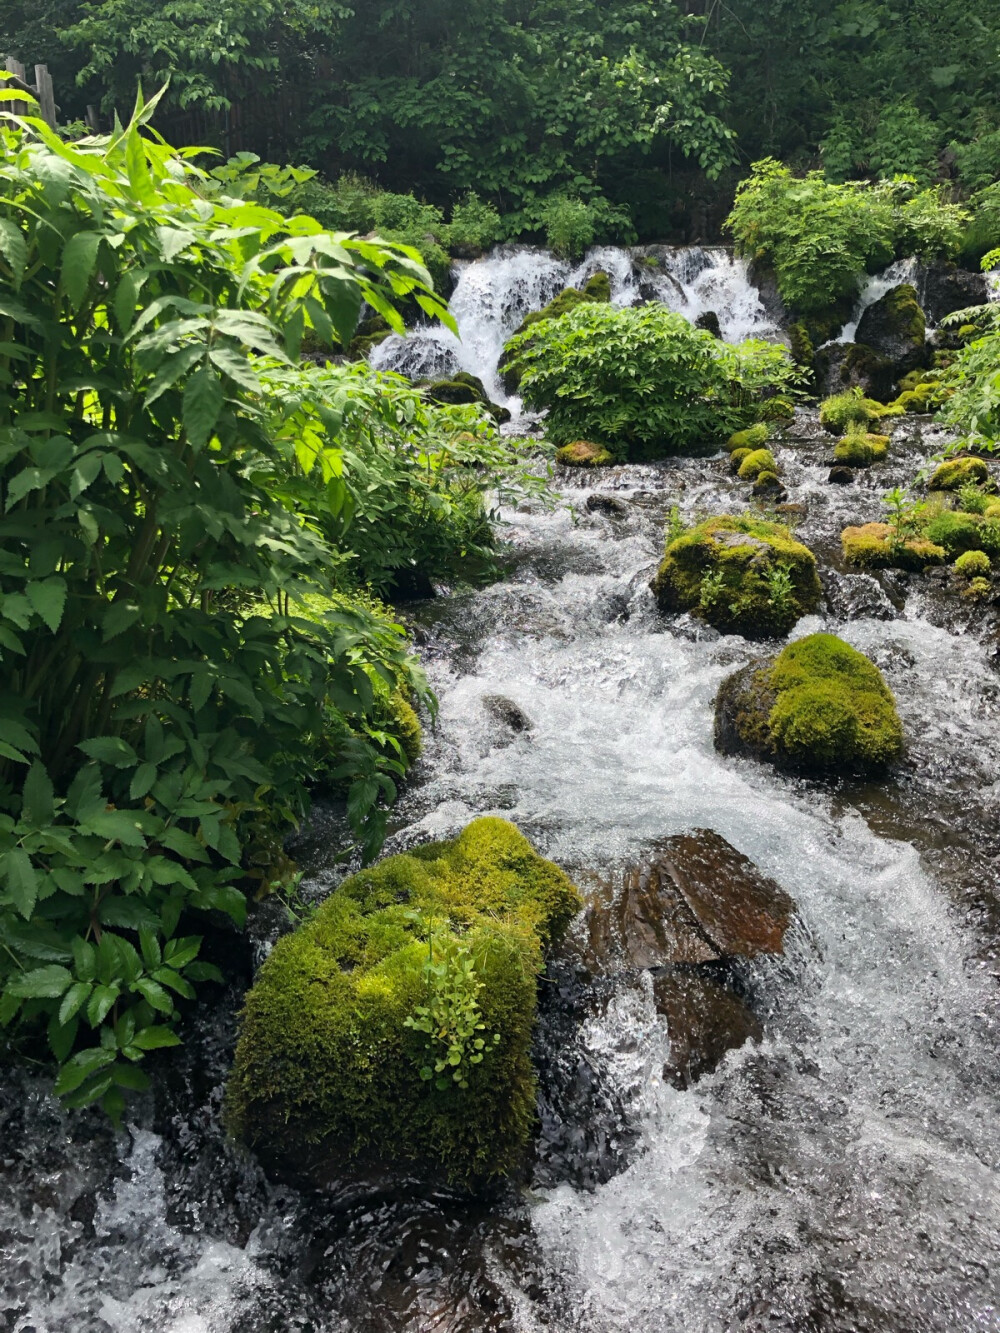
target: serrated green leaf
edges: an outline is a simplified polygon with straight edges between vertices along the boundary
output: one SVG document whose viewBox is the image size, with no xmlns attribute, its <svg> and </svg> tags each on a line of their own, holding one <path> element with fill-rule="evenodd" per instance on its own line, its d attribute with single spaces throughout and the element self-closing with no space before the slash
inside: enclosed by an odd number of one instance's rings
<svg viewBox="0 0 1000 1333">
<path fill-rule="evenodd" d="M 22 818 L 35 828 L 41 828 L 51 823 L 54 817 L 55 807 L 54 788 L 47 771 L 41 761 L 34 761 L 25 779 L 23 790 Z"/>
<path fill-rule="evenodd" d="M 114 1053 L 103 1048 L 96 1047 L 81 1051 L 72 1057 L 62 1068 L 55 1084 L 55 1093 L 62 1098 L 76 1090 L 90 1076 L 113 1062 L 115 1058 Z"/>
<path fill-rule="evenodd" d="M 39 879 L 30 857 L 22 848 L 14 848 L 4 854 L 0 860 L 0 871 L 14 906 L 21 916 L 27 919 L 31 916 L 38 898 Z"/>
<path fill-rule="evenodd" d="M 26 585 L 25 594 L 34 609 L 53 633 L 57 631 L 62 621 L 67 595 L 67 588 L 65 580 L 57 575 L 42 581 L 31 581 Z"/>
<path fill-rule="evenodd" d="M 217 373 L 208 366 L 203 366 L 189 377 L 184 388 L 182 414 L 185 429 L 192 444 L 197 448 L 203 447 L 212 435 L 222 410 L 224 399 L 222 383 Z"/>
<path fill-rule="evenodd" d="M 73 982 L 73 976 L 67 968 L 57 964 L 52 964 L 14 976 L 7 982 L 6 991 L 10 994 L 22 999 L 43 998 L 59 998 Z"/>
<path fill-rule="evenodd" d="M 0 217 L 0 253 L 6 261 L 11 271 L 13 287 L 15 291 L 19 289 L 27 263 L 28 250 L 25 238 L 19 227 L 9 219 Z"/>
<path fill-rule="evenodd" d="M 173 1047 L 181 1045 L 181 1040 L 171 1029 L 165 1026 L 160 1025 L 145 1028 L 139 1031 L 133 1040 L 132 1045 L 143 1051 Z"/>
<path fill-rule="evenodd" d="M 67 242 L 64 248 L 60 276 L 60 286 L 74 312 L 80 308 L 94 272 L 101 238 L 98 232 L 88 230 L 75 233 Z"/>
</svg>

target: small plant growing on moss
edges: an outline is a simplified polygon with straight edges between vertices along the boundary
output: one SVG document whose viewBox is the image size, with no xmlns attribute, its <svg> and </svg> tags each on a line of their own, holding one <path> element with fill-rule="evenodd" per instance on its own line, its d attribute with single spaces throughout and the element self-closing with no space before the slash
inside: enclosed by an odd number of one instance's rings
<svg viewBox="0 0 1000 1333">
<path fill-rule="evenodd" d="M 419 1073 L 423 1081 L 432 1081 L 437 1091 L 444 1091 L 453 1083 L 464 1089 L 468 1087 L 469 1066 L 478 1064 L 501 1040 L 500 1032 L 494 1032 L 491 1039 L 480 1035 L 486 1031 L 477 997 L 484 984 L 477 976 L 473 958 L 466 945 L 445 939 L 436 960 L 434 954 L 434 922 L 428 923 L 428 958 L 423 969 L 428 1003 L 415 1007 L 413 1014 L 404 1018 L 404 1026 L 427 1036 L 427 1057 L 430 1062 L 420 1066 Z"/>
<path fill-rule="evenodd" d="M 883 497 L 889 511 L 888 520 L 890 546 L 894 548 L 901 547 L 920 529 L 921 520 L 927 507 L 925 502 L 913 500 L 903 488 L 897 487 Z"/>
<path fill-rule="evenodd" d="M 724 580 L 723 570 L 719 569 L 705 574 L 701 584 L 698 601 L 699 609 L 704 612 L 710 611 L 722 595 Z"/>
<path fill-rule="evenodd" d="M 665 540 L 667 546 L 684 534 L 688 527 L 683 520 L 678 505 L 673 504 L 668 513 L 665 532 Z"/>
<path fill-rule="evenodd" d="M 795 610 L 795 587 L 790 566 L 786 563 L 780 563 L 770 568 L 763 576 L 768 592 L 768 602 L 778 615 L 784 618 Z"/>
<path fill-rule="evenodd" d="M 820 406 L 820 423 L 831 434 L 842 435 L 852 424 L 866 428 L 872 417 L 859 388 L 827 398 Z"/>
<path fill-rule="evenodd" d="M 991 502 L 994 498 L 983 491 L 973 480 L 961 485 L 958 491 L 958 508 L 964 512 L 979 515 L 985 515 Z"/>
</svg>

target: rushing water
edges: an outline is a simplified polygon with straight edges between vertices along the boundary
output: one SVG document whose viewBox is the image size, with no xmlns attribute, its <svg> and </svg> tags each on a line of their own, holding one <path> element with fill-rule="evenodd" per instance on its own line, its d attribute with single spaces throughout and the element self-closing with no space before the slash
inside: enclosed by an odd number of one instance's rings
<svg viewBox="0 0 1000 1333">
<path fill-rule="evenodd" d="M 376 348 L 371 359 L 375 367 L 398 370 L 415 378 L 440 378 L 464 369 L 481 377 L 494 401 L 517 408 L 519 400 L 507 398 L 497 377 L 497 365 L 505 343 L 527 313 L 540 309 L 566 286 L 580 286 L 600 270 L 611 278 L 612 304 L 626 306 L 645 300 L 657 300 L 692 320 L 710 310 L 718 315 L 723 337 L 731 341 L 776 335 L 777 329 L 766 317 L 758 292 L 747 277 L 746 264 L 721 247 L 682 247 L 594 247 L 577 267 L 542 251 L 520 246 L 504 246 L 485 259 L 460 265 L 450 306 L 459 328 L 460 340 L 439 325 L 422 326 L 403 337 L 394 335 Z"/>
<path fill-rule="evenodd" d="M 235 990 L 197 1013 L 191 1038 L 117 1137 L 96 1115 L 63 1116 L 40 1081 L 11 1073 L 0 1095 L 0 1332 L 5 1333 L 426 1333 L 571 1333 L 932 1333 L 999 1331 L 1000 1111 L 998 1064 L 1000 713 L 994 612 L 959 603 L 942 577 L 876 579 L 840 568 L 837 537 L 843 524 L 878 516 L 881 494 L 944 442 L 937 428 L 901 422 L 889 461 L 846 488 L 828 484 L 829 443 L 806 412 L 776 449 L 803 536 L 821 556 L 828 606 L 794 632 L 831 628 L 873 656 L 895 690 L 910 743 L 907 761 L 890 781 L 832 786 L 786 777 L 750 761 L 720 758 L 712 746 L 712 703 L 719 682 L 754 651 L 745 641 L 657 613 L 646 584 L 661 548 L 666 512 L 740 511 L 749 495 L 718 456 L 561 477 L 571 507 L 506 512 L 511 567 L 504 582 L 419 605 L 409 615 L 442 709 L 417 776 L 398 808 L 390 850 L 456 831 L 474 814 L 503 813 L 580 879 L 623 863 L 665 835 L 697 826 L 715 828 L 795 896 L 800 914 L 785 960 L 758 967 L 752 977 L 766 1038 L 730 1054 L 714 1074 L 682 1092 L 661 1077 L 669 1031 L 646 984 L 626 979 L 595 1005 L 580 993 L 570 954 L 544 987 L 538 1045 L 543 1133 L 529 1185 L 474 1203 L 405 1187 L 391 1194 L 312 1198 L 266 1182 L 253 1160 L 226 1144 L 218 1118 L 239 998 Z M 330 891 L 343 831 L 336 813 L 320 814 L 301 848 L 314 895 Z M 523 709 L 531 727 L 514 734 L 483 703 L 499 693 Z M 567 275 L 554 272 L 534 289 L 539 304 Z M 594 490 L 616 501 L 610 514 L 587 509 Z"/>
</svg>

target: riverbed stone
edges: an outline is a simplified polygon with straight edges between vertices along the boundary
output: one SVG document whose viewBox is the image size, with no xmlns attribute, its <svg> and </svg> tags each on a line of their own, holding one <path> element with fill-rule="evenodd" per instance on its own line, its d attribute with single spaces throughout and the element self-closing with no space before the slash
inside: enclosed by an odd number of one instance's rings
<svg viewBox="0 0 1000 1333">
<path fill-rule="evenodd" d="M 748 1041 L 759 1042 L 763 1036 L 763 1025 L 748 1003 L 720 979 L 688 969 L 674 968 L 656 975 L 653 980 L 653 993 L 657 1011 L 666 1018 L 670 1050 L 663 1074 L 675 1086 L 684 1089 L 715 1068 L 729 1050 L 737 1049 Z"/>
<path fill-rule="evenodd" d="M 925 315 L 919 304 L 916 290 L 912 284 L 899 284 L 866 308 L 858 324 L 857 342 L 866 344 L 891 363 L 892 370 L 896 378 L 927 363 Z"/>
</svg>

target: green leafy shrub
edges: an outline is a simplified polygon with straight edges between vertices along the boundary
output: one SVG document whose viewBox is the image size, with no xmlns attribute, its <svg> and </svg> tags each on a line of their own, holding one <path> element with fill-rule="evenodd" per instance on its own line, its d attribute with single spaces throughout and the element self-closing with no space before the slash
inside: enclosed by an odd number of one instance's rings
<svg viewBox="0 0 1000 1333">
<path fill-rule="evenodd" d="M 519 373 L 522 394 L 530 405 L 548 410 L 547 433 L 557 445 L 584 438 L 602 445 L 619 458 L 655 457 L 710 445 L 753 417 L 757 399 L 773 386 L 784 388 L 798 373 L 783 350 L 752 343 L 733 349 L 660 305 L 623 309 L 587 302 L 558 318 L 535 323 L 508 344 L 512 368 Z"/>
<path fill-rule="evenodd" d="M 692 527 L 670 543 L 651 586 L 662 611 L 692 610 L 724 633 L 739 633 L 752 640 L 786 634 L 800 617 L 817 609 L 821 593 L 813 552 L 795 540 L 786 526 L 746 516 L 713 518 Z"/>
<path fill-rule="evenodd" d="M 546 950 L 558 939 L 581 902 L 574 887 L 558 867 L 538 856 L 513 824 L 486 817 L 472 822 L 456 840 L 429 844 L 387 859 L 345 881 L 306 924 L 277 943 L 248 995 L 227 1099 L 230 1127 L 270 1163 L 321 1177 L 351 1167 L 413 1167 L 454 1182 L 469 1183 L 512 1171 L 521 1160 L 534 1118 L 535 1094 L 530 1052 L 538 976 Z"/>
<path fill-rule="evenodd" d="M 948 203 L 936 189 L 919 190 L 914 179 L 901 178 L 872 186 L 862 180 L 833 185 L 817 170 L 799 178 L 771 157 L 754 163 L 751 176 L 740 183 L 727 225 L 734 236 L 738 251 L 774 269 L 782 297 L 794 311 L 806 316 L 823 312 L 839 300 L 855 296 L 865 271 L 886 265 L 896 255 L 915 254 L 927 258 L 957 254 L 969 216 L 964 209 Z"/>
<path fill-rule="evenodd" d="M 723 748 L 744 748 L 758 757 L 821 773 L 867 773 L 881 769 L 900 756 L 903 746 L 903 731 L 891 692 L 877 667 L 868 658 L 832 634 L 813 634 L 788 645 L 768 666 L 744 669 L 722 684 L 717 703 L 717 743 Z"/>
<path fill-rule="evenodd" d="M 481 253 L 500 239 L 502 234 L 501 219 L 496 209 L 471 191 L 453 206 L 448 231 L 448 247 L 454 253 Z"/>
<path fill-rule="evenodd" d="M 544 231 L 546 244 L 556 255 L 571 259 L 580 258 L 589 246 L 597 242 L 634 242 L 635 235 L 628 209 L 613 205 L 601 195 L 594 195 L 586 199 L 569 193 L 555 192 L 525 211 L 525 223 L 530 219 Z"/>
<path fill-rule="evenodd" d="M 384 809 L 407 765 L 404 751 L 385 746 L 373 678 L 395 689 L 424 691 L 400 628 L 362 602 L 332 605 L 319 617 L 299 613 L 306 596 L 330 597 L 342 556 L 318 532 L 313 509 L 295 504 L 293 479 L 324 488 L 329 506 L 348 502 L 340 451 L 283 434 L 275 422 L 280 376 L 294 376 L 304 330 L 346 346 L 364 300 L 399 329 L 395 298 L 411 294 L 429 314 L 447 315 L 412 253 L 329 234 L 317 221 L 211 195 L 203 174 L 139 130 L 153 108 L 140 105 L 131 124 L 108 139 L 67 146 L 39 120 L 6 122 L 0 189 L 0 289 L 6 333 L 0 356 L 0 485 L 3 489 L 0 642 L 5 684 L 0 716 L 0 1015 L 12 1045 L 40 1054 L 40 1036 L 61 1065 L 55 1089 L 72 1106 L 100 1099 L 112 1116 L 145 1080 L 139 1065 L 147 1051 L 176 1043 L 177 1004 L 214 972 L 198 961 L 198 923 L 214 910 L 242 920 L 249 871 L 266 884 L 256 848 L 275 844 L 302 814 L 319 752 L 348 790 L 348 811 L 369 855 L 384 837 Z"/>
</svg>

